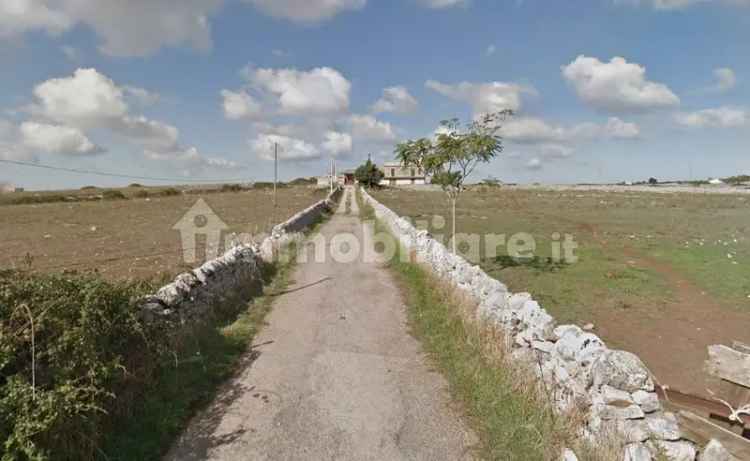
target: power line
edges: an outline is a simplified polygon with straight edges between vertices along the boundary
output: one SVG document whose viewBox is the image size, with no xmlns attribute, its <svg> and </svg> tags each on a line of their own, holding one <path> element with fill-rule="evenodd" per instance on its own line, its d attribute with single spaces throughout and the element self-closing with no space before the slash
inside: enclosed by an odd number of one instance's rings
<svg viewBox="0 0 750 461">
<path fill-rule="evenodd" d="M 81 174 L 85 174 L 112 177 L 131 179 L 159 181 L 176 182 L 216 183 L 231 182 L 241 182 L 252 181 L 252 178 L 216 179 L 177 178 L 161 177 L 152 177 L 132 175 L 92 170 L 73 168 L 60 167 L 56 166 L 37 163 L 18 161 L 14 160 L 0 159 L 0 162 L 10 164 L 59 171 L 63 171 Z"/>
</svg>

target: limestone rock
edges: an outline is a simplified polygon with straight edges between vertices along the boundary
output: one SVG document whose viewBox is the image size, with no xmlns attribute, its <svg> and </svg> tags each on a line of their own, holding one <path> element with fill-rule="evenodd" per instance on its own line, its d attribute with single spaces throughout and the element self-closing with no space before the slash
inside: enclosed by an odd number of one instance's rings
<svg viewBox="0 0 750 461">
<path fill-rule="evenodd" d="M 651 379 L 648 371 L 639 358 L 630 352 L 622 351 L 608 350 L 594 360 L 591 370 L 591 378 L 595 387 L 599 388 L 605 385 L 609 385 L 614 388 L 630 392 L 634 392 L 638 390 L 654 391 L 654 385 Z"/>
<path fill-rule="evenodd" d="M 642 443 L 633 443 L 635 444 L 630 444 L 625 447 L 624 456 L 624 461 L 652 461 L 653 459 L 651 453 L 647 447 Z"/>
<path fill-rule="evenodd" d="M 597 413 L 602 420 L 627 420 L 640 419 L 644 418 L 645 414 L 638 405 L 631 405 L 623 407 L 610 405 L 604 405 L 602 406 L 596 406 L 593 411 Z"/>
<path fill-rule="evenodd" d="M 632 394 L 633 401 L 637 404 L 642 408 L 644 412 L 648 413 L 652 413 L 661 410 L 661 405 L 658 398 L 657 394 L 653 392 L 647 392 L 642 390 L 638 390 Z"/>
<path fill-rule="evenodd" d="M 606 385 L 601 388 L 600 392 L 603 398 L 604 403 L 609 405 L 622 406 L 631 406 L 634 402 L 630 393 Z"/>
<path fill-rule="evenodd" d="M 701 452 L 698 458 L 698 461 L 732 461 L 735 459 L 718 440 L 712 439 Z"/>
<path fill-rule="evenodd" d="M 578 461 L 578 458 L 574 452 L 571 449 L 565 448 L 562 455 L 561 461 Z"/>
<path fill-rule="evenodd" d="M 670 461 L 695 461 L 697 453 L 695 446 L 691 442 L 683 441 L 672 442 L 668 441 L 658 441 L 654 444 L 660 452 Z"/>
<path fill-rule="evenodd" d="M 664 413 L 663 415 L 655 414 L 646 416 L 646 421 L 649 431 L 654 438 L 664 441 L 677 441 L 683 436 L 678 425 L 676 417 L 671 413 Z"/>
</svg>

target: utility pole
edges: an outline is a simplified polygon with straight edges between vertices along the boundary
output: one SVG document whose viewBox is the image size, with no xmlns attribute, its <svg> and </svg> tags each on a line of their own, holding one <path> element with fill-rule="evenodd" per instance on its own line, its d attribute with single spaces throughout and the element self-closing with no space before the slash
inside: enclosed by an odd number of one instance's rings
<svg viewBox="0 0 750 461">
<path fill-rule="evenodd" d="M 274 144 L 274 181 L 273 196 L 273 200 L 274 208 L 278 207 L 277 206 L 277 193 L 278 171 L 278 144 L 276 141 Z"/>
<path fill-rule="evenodd" d="M 333 193 L 333 157 L 331 157 L 331 188 L 330 193 Z"/>
</svg>

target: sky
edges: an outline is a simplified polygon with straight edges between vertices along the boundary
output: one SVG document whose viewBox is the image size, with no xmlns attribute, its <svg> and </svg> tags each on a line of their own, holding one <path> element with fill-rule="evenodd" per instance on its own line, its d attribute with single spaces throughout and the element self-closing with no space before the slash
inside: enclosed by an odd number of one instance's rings
<svg viewBox="0 0 750 461">
<path fill-rule="evenodd" d="M 484 113 L 512 109 L 516 114 L 502 126 L 504 153 L 475 172 L 473 182 L 490 177 L 517 183 L 563 183 L 631 181 L 649 179 L 700 179 L 750 173 L 750 0 L 417 0 L 33 0 L 0 0 L 0 160 L 141 177 L 136 179 L 78 173 L 0 162 L 0 182 L 33 189 L 213 181 L 265 181 L 273 179 L 273 145 L 278 144 L 280 179 L 324 175 L 332 157 L 340 168 L 354 168 L 370 156 L 378 163 L 392 160 L 396 142 L 434 135 L 441 121 L 456 117 L 467 122 Z"/>
</svg>

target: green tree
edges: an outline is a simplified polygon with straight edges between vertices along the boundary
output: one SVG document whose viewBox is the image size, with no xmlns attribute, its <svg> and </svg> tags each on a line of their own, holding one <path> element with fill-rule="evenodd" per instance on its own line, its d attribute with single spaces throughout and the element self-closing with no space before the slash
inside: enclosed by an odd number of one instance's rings
<svg viewBox="0 0 750 461">
<path fill-rule="evenodd" d="M 368 158 L 365 164 L 358 167 L 355 171 L 354 175 L 356 180 L 361 184 L 369 188 L 379 185 L 384 176 L 383 172 Z"/>
<path fill-rule="evenodd" d="M 503 151 L 502 137 L 498 134 L 504 121 L 514 114 L 510 109 L 498 112 L 486 114 L 463 126 L 455 118 L 441 122 L 443 129 L 434 141 L 426 138 L 407 141 L 398 145 L 395 150 L 396 156 L 404 165 L 415 166 L 423 169 L 427 175 L 432 176 L 432 183 L 440 185 L 450 199 L 452 208 L 452 250 L 456 254 L 456 203 L 464 187 L 464 183 L 480 163 L 488 163 Z"/>
</svg>

